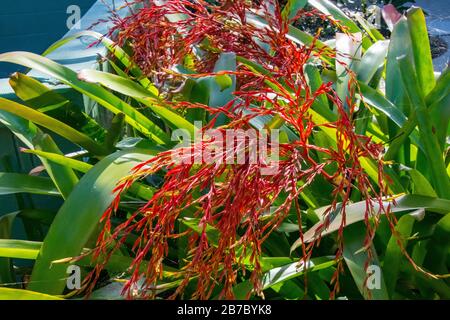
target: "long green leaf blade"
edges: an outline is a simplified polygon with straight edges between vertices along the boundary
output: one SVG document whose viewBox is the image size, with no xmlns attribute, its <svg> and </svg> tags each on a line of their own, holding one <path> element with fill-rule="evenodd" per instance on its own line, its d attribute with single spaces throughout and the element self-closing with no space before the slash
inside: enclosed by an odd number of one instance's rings
<svg viewBox="0 0 450 320">
<path fill-rule="evenodd" d="M 28 120 L 38 125 L 42 126 L 75 143 L 81 146 L 94 154 L 101 155 L 105 154 L 106 152 L 103 147 L 84 134 L 61 122 L 38 111 L 15 102 L 0 97 L 0 110 L 3 110 Z"/>
<path fill-rule="evenodd" d="M 120 179 L 129 173 L 132 168 L 143 161 L 148 160 L 151 155 L 142 151 L 119 151 L 107 157 L 101 161 L 83 177 L 59 211 L 47 234 L 33 270 L 31 281 L 29 289 L 44 293 L 61 294 L 65 286 L 65 281 L 61 280 L 65 277 L 66 269 L 63 265 L 56 264 L 52 266 L 52 262 L 70 257 L 74 257 L 80 254 L 88 239 L 95 235 L 101 216 L 110 204 L 114 197 L 113 190 Z M 69 221 L 71 228 L 66 228 Z"/>
<path fill-rule="evenodd" d="M 3 195 L 19 193 L 28 193 L 46 195 L 59 196 L 60 194 L 50 179 L 48 178 L 16 173 L 0 173 L 0 195 Z"/>
</svg>

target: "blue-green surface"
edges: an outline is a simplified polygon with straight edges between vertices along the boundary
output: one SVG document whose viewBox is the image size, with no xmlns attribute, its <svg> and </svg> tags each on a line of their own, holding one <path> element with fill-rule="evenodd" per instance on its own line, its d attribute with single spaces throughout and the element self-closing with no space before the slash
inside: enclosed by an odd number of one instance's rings
<svg viewBox="0 0 450 320">
<path fill-rule="evenodd" d="M 12 1 L 4 1 L 0 7 L 0 53 L 11 51 L 29 51 L 37 53 L 41 53 L 51 44 L 59 39 L 68 32 L 67 21 L 70 16 L 67 12 L 67 8 L 72 5 L 78 5 L 81 10 L 81 15 L 85 14 L 96 0 L 14 0 Z M 0 66 L 0 78 L 6 77 L 11 73 L 17 70 L 17 66 L 13 66 L 2 64 Z"/>
</svg>

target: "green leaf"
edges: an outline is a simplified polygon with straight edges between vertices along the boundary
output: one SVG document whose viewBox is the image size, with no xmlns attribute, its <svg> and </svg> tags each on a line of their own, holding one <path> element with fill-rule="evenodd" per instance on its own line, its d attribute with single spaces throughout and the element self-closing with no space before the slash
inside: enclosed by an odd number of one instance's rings
<svg viewBox="0 0 450 320">
<path fill-rule="evenodd" d="M 323 52 L 332 53 L 333 51 L 330 47 L 321 41 L 309 34 L 300 30 L 292 25 L 288 25 L 288 31 L 287 38 L 292 41 L 298 44 L 303 45 L 310 45 L 314 42 L 314 46 L 313 50 L 317 52 L 321 52 L 319 56 L 320 59 L 330 65 L 334 65 L 334 62 L 329 60 L 327 56 Z M 261 28 L 265 28 L 269 27 L 267 21 L 262 17 L 252 13 L 247 13 L 246 17 L 249 22 L 255 26 Z"/>
<path fill-rule="evenodd" d="M 362 250 L 365 246 L 366 234 L 361 231 L 362 225 L 354 225 L 346 228 L 344 231 L 343 257 L 359 290 L 365 299 L 376 300 L 385 300 L 389 299 L 380 263 L 378 259 L 376 251 L 373 245 L 370 246 L 371 258 L 366 249 Z M 371 267 L 374 270 L 366 270 L 366 265 Z M 372 284 L 376 286 L 371 287 L 367 284 Z M 374 272 L 371 275 L 368 271 Z"/>
<path fill-rule="evenodd" d="M 448 66 L 441 74 L 437 81 L 435 86 L 431 92 L 425 98 L 427 106 L 431 107 L 430 106 L 442 100 L 450 94 L 450 69 Z"/>
<path fill-rule="evenodd" d="M 408 124 L 408 119 L 401 110 L 388 100 L 378 91 L 363 83 L 359 82 L 360 90 L 364 100 L 368 105 L 374 108 L 385 115 L 402 130 L 403 134 L 396 139 L 402 138 L 406 139 L 410 136 L 412 140 L 419 148 L 423 149 L 422 143 L 420 141 L 419 136 L 419 132 L 415 130 L 415 126 L 411 128 Z"/>
<path fill-rule="evenodd" d="M 406 57 L 399 57 L 398 62 L 400 67 L 402 80 L 407 94 L 415 109 L 420 132 L 420 137 L 424 146 L 429 163 L 434 163 L 430 167 L 433 178 L 433 183 L 435 184 L 435 188 L 439 196 L 450 200 L 450 180 L 447 174 L 443 156 L 436 136 L 433 130 L 431 121 L 423 95 L 421 93 L 420 86 L 413 68 Z"/>
<path fill-rule="evenodd" d="M 124 127 L 124 123 L 125 115 L 122 113 L 117 113 L 113 118 L 111 122 L 111 125 L 105 138 L 105 145 L 108 150 L 115 151 L 115 146 L 120 139 L 123 133 Z"/>
<path fill-rule="evenodd" d="M 234 99 L 233 93 L 236 89 L 236 76 L 230 75 L 231 84 L 225 89 L 223 89 L 221 84 L 217 81 L 217 77 L 209 77 L 202 80 L 208 86 L 209 92 L 209 100 L 208 105 L 212 107 L 222 107 Z M 236 54 L 232 53 L 221 53 L 215 65 L 213 72 L 217 73 L 223 71 L 236 71 Z M 225 124 L 226 118 L 223 114 L 219 114 L 216 124 L 218 126 Z"/>
<path fill-rule="evenodd" d="M 289 20 L 293 19 L 297 14 L 300 10 L 304 8 L 308 2 L 308 0 L 288 0 L 284 8 L 283 7 L 282 15 Z"/>
<path fill-rule="evenodd" d="M 430 105 L 429 109 L 431 120 L 432 118 L 433 129 L 436 134 L 438 141 L 441 150 L 446 150 L 447 144 L 447 139 L 450 134 L 449 128 L 450 120 L 450 93 L 444 98 L 442 99 L 431 105 Z"/>
<path fill-rule="evenodd" d="M 424 267 L 436 274 L 448 274 L 447 259 L 450 247 L 450 213 L 448 213 L 438 221 L 433 232 L 432 238 L 429 243 L 428 248 L 424 262 Z M 447 211 L 450 212 L 450 206 Z"/>
<path fill-rule="evenodd" d="M 60 194 L 50 179 L 48 178 L 16 173 L 0 173 L 0 195 L 3 195 L 19 193 L 28 193 L 46 195 L 59 196 Z"/>
<path fill-rule="evenodd" d="M 158 100 L 157 95 L 148 91 L 133 81 L 120 76 L 94 70 L 86 70 L 79 72 L 79 77 L 85 81 L 93 82 L 97 82 L 108 88 L 125 95 L 130 96 L 149 107 L 154 112 L 163 119 L 175 129 L 186 129 L 193 138 L 195 129 L 194 125 L 175 112 L 170 110 L 168 107 L 164 106 L 162 101 Z"/>
<path fill-rule="evenodd" d="M 7 239 L 11 238 L 11 235 L 15 219 L 19 212 L 14 212 L 0 216 L 0 239 Z M 0 283 L 11 283 L 15 282 L 15 276 L 13 267 L 11 259 L 7 258 L 0 258 Z"/>
<path fill-rule="evenodd" d="M 128 54 L 119 46 L 111 40 L 100 33 L 94 31 L 88 30 L 84 30 L 59 40 L 50 46 L 42 55 L 45 56 L 64 45 L 74 40 L 84 37 L 90 37 L 95 39 L 102 43 L 108 51 L 118 59 L 123 65 L 125 69 L 129 70 L 132 75 L 137 78 L 142 85 L 147 88 L 147 86 L 151 87 L 153 86 L 147 78 L 143 76 L 142 72 L 132 61 Z"/>
<path fill-rule="evenodd" d="M 137 83 L 125 77 L 106 72 L 104 72 L 92 69 L 82 69 L 78 74 L 78 79 L 86 82 L 97 83 L 101 84 L 107 88 L 132 97 L 141 98 L 147 98 L 149 97 L 157 99 L 159 92 L 155 87 L 147 88 L 147 89 L 143 87 Z"/>
<path fill-rule="evenodd" d="M 408 58 L 409 63 L 414 64 L 412 48 L 412 41 L 410 35 L 408 24 L 405 18 L 401 18 L 396 25 L 391 35 L 391 37 L 386 65 L 386 98 L 406 114 L 408 114 L 409 103 L 402 83 L 401 73 L 396 59 L 398 57 L 406 55 Z"/>
<path fill-rule="evenodd" d="M 398 221 L 395 229 L 398 235 L 392 235 L 387 246 L 384 261 L 383 271 L 389 295 L 391 298 L 395 290 L 396 284 L 400 270 L 402 260 L 404 259 L 404 255 L 398 243 L 399 241 L 404 249 L 408 243 L 408 239 L 411 235 L 413 228 L 414 224 L 416 220 L 413 216 L 409 215 L 403 215 Z"/>
<path fill-rule="evenodd" d="M 28 241 L 22 240 L 18 240 L 0 239 L 0 257 L 4 257 L 22 259 L 29 259 L 33 260 L 37 257 L 42 244 L 41 242 Z"/>
<path fill-rule="evenodd" d="M 350 33 L 354 33 L 361 32 L 360 28 L 359 28 L 355 22 L 351 19 L 339 8 L 330 1 L 324 0 L 308 0 L 308 4 L 312 6 L 326 15 L 331 16 L 335 19 L 340 23 L 348 28 Z"/>
<path fill-rule="evenodd" d="M 226 74 L 222 74 L 224 75 L 219 75 L 215 77 L 215 80 L 219 86 L 221 91 L 225 91 L 224 90 L 229 88 L 232 87 L 233 83 L 233 79 L 228 75 Z"/>
<path fill-rule="evenodd" d="M 2 288 L 0 286 L 0 300 L 63 300 L 63 299 L 55 296 L 49 295 L 44 294 L 27 290 L 18 289 Z"/>
<path fill-rule="evenodd" d="M 183 224 L 197 233 L 200 234 L 202 233 L 202 229 L 203 227 L 199 225 L 200 221 L 200 219 L 194 218 L 190 218 L 186 217 L 181 220 Z M 206 232 L 208 239 L 212 245 L 217 246 L 220 236 L 220 234 L 218 230 L 212 226 L 208 225 L 206 227 Z"/>
<path fill-rule="evenodd" d="M 407 18 L 410 34 L 412 41 L 412 46 L 416 70 L 419 84 L 422 91 L 422 95 L 425 96 L 429 94 L 435 86 L 436 83 L 432 58 L 429 37 L 426 22 L 425 15 L 422 9 L 417 7 L 413 7 L 407 11 Z"/>
<path fill-rule="evenodd" d="M 350 72 L 355 72 L 358 70 L 362 54 L 362 33 L 357 33 L 353 35 L 349 35 L 344 33 L 336 33 L 336 53 L 339 58 L 336 61 L 335 67 L 337 76 L 336 87 L 336 91 L 339 97 L 347 109 L 349 106 L 347 100 L 350 96 L 349 93 L 352 83 L 350 82 Z"/>
<path fill-rule="evenodd" d="M 434 89 L 425 97 L 426 104 L 429 110 L 431 119 L 442 151 L 445 147 L 445 145 L 447 134 L 447 130 L 450 119 L 450 69 L 446 68 L 440 76 Z M 401 146 L 417 126 L 417 117 L 415 112 L 413 112 L 398 134 L 398 138 L 394 139 L 390 145 L 385 157 L 386 160 L 392 160 L 395 156 Z M 426 152 L 421 142 L 416 142 L 417 138 L 414 132 L 412 137 L 416 145 L 418 145 L 423 152 Z"/>
<path fill-rule="evenodd" d="M 22 148 L 22 152 L 36 155 L 42 158 L 44 158 L 52 162 L 60 165 L 66 167 L 73 169 L 80 172 L 85 173 L 89 171 L 93 166 L 93 165 L 74 159 L 65 156 L 58 153 L 46 152 L 41 150 L 23 149 Z"/>
<path fill-rule="evenodd" d="M 100 145 L 84 134 L 61 122 L 38 111 L 15 102 L 0 97 L 0 109 L 8 112 L 28 120 L 36 124 L 44 127 L 52 131 L 74 143 L 79 145 L 94 154 L 103 155 L 106 153 L 105 149 Z"/>
<path fill-rule="evenodd" d="M 369 83 L 378 70 L 384 66 L 385 61 L 387 54 L 389 46 L 389 41 L 378 41 L 368 49 L 362 58 L 361 62 L 358 67 L 356 71 L 357 76 L 358 80 L 367 84 Z"/>
<path fill-rule="evenodd" d="M 413 194 L 416 194 L 435 198 L 438 197 L 435 191 L 430 183 L 426 178 L 420 171 L 402 166 L 402 168 L 401 169 L 407 172 L 411 178 L 413 183 Z"/>
<path fill-rule="evenodd" d="M 410 211 L 414 211 L 420 209 L 424 209 L 441 214 L 446 214 L 450 207 L 450 201 L 448 200 L 438 198 L 434 198 L 418 195 L 405 195 L 395 198 L 395 206 L 392 200 L 385 200 L 382 205 L 386 211 L 390 206 L 391 210 L 391 213 L 396 213 Z M 330 213 L 334 218 L 326 230 L 321 230 L 324 221 L 323 212 L 325 212 L 327 207 L 316 209 L 316 213 L 322 220 L 312 227 L 303 235 L 303 240 L 306 244 L 321 236 L 325 236 L 339 230 L 342 223 L 342 212 L 339 208 L 334 212 Z M 351 204 L 346 207 L 346 217 L 345 215 L 346 226 L 365 220 L 366 204 L 365 200 L 357 203 Z M 298 239 L 291 247 L 291 252 L 298 248 L 302 244 L 302 240 Z M 378 212 L 380 208 L 379 203 L 373 203 L 374 207 L 374 212 Z"/>
<path fill-rule="evenodd" d="M 49 116 L 66 124 L 71 127 L 80 131 L 96 141 L 102 141 L 106 131 L 93 119 L 85 113 L 81 111 L 80 107 L 73 104 L 65 97 L 54 91 L 49 89 L 45 85 L 34 79 L 26 75 L 19 73 L 15 73 L 10 78 L 9 83 L 19 98 L 24 101 L 26 105 Z"/>
<path fill-rule="evenodd" d="M 262 278 L 263 286 L 263 290 L 265 290 L 279 284 L 303 275 L 305 271 L 312 272 L 328 268 L 334 265 L 335 263 L 334 257 L 321 257 L 317 258 L 314 258 L 305 263 L 296 262 L 273 268 L 264 274 Z M 253 287 L 252 283 L 247 280 L 236 285 L 233 289 L 234 294 L 236 299 L 241 300 L 246 298 L 252 289 Z"/>
<path fill-rule="evenodd" d="M 126 115 L 126 122 L 145 135 L 150 137 L 159 143 L 170 143 L 170 139 L 164 131 L 141 113 L 105 89 L 97 85 L 84 82 L 78 79 L 76 72 L 49 59 L 29 52 L 9 52 L 11 53 L 0 54 L 0 61 L 14 63 L 31 68 L 46 74 L 60 81 L 92 99 L 100 104 L 115 114 L 122 112 Z"/>
<path fill-rule="evenodd" d="M 51 152 L 60 153 L 60 151 L 50 136 L 46 135 L 35 125 L 31 122 L 5 111 L 0 111 L 0 122 L 2 123 L 13 133 L 28 147 Z M 73 186 L 76 182 L 73 172 L 66 168 L 50 163 L 44 158 L 40 158 L 41 161 L 50 177 L 65 198 L 70 192 Z"/>
<path fill-rule="evenodd" d="M 38 150 L 30 150 L 22 150 L 23 152 L 28 153 L 35 154 L 42 158 L 46 159 L 56 164 L 84 173 L 86 173 L 93 168 L 93 165 L 74 159 L 58 154 L 40 151 Z M 152 188 L 138 182 L 135 182 L 128 190 L 130 194 L 135 195 L 143 199 L 150 199 L 153 195 L 153 190 Z M 155 152 L 159 152 L 154 149 L 149 149 Z"/>
<path fill-rule="evenodd" d="M 100 218 L 115 197 L 113 191 L 119 180 L 128 174 L 133 167 L 148 159 L 151 155 L 142 151 L 127 150 L 117 152 L 105 158 L 94 166 L 80 181 L 58 212 L 47 234 L 33 270 L 31 281 L 29 289 L 44 293 L 61 294 L 65 286 L 65 282 L 61 280 L 65 277 L 66 267 L 57 264 L 52 266 L 52 262 L 58 260 L 79 255 L 89 239 L 94 236 L 99 224 Z M 69 221 L 71 228 L 66 228 Z"/>
<path fill-rule="evenodd" d="M 73 170 L 69 167 L 62 165 L 56 164 L 51 164 L 44 160 L 43 163 L 45 167 L 48 174 L 61 194 L 64 199 L 67 199 L 73 189 L 79 180 Z M 56 144 L 50 136 L 46 134 L 37 135 L 33 142 L 37 150 L 44 152 L 48 152 L 60 155 L 62 155 L 62 153 L 59 149 Z"/>
<path fill-rule="evenodd" d="M 331 257 L 323 257 L 319 258 L 315 258 L 311 259 L 308 263 L 302 263 L 296 262 L 292 263 L 279 267 L 274 268 L 267 272 L 263 277 L 263 285 L 264 289 L 269 288 L 274 285 L 294 278 L 304 274 L 305 270 L 308 270 L 308 272 L 312 272 L 324 269 L 332 266 L 335 264 L 335 260 Z"/>
</svg>

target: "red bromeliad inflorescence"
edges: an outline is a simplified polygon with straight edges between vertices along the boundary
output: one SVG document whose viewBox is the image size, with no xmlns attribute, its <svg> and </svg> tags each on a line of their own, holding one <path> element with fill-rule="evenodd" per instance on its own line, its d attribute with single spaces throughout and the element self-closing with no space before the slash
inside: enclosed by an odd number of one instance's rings
<svg viewBox="0 0 450 320">
<path fill-rule="evenodd" d="M 214 76 L 213 67 L 220 53 L 231 52 L 241 59 L 262 67 L 265 72 L 257 71 L 246 63 L 238 63 L 236 71 L 225 71 L 220 74 L 236 77 L 237 86 L 233 101 L 217 109 L 198 103 L 165 101 L 176 110 L 199 108 L 208 111 L 212 118 L 201 130 L 214 128 L 217 117 L 222 114 L 230 120 L 216 130 L 249 130 L 253 119 L 263 116 L 272 116 L 299 136 L 280 143 L 278 147 L 279 156 L 275 171 L 269 175 L 262 174 L 261 169 L 269 165 L 263 161 L 230 164 L 222 161 L 232 149 L 216 153 L 214 163 L 196 163 L 192 161 L 177 161 L 173 151 L 162 152 L 136 167 L 115 189 L 116 198 L 102 217 L 103 227 L 94 254 L 96 266 L 88 280 L 95 280 L 113 253 L 134 234 L 134 259 L 128 271 L 131 275 L 125 287 L 125 293 L 131 298 L 138 283 L 140 297 L 153 298 L 164 271 L 170 242 L 181 237 L 189 237 L 187 254 L 178 274 L 181 280 L 171 297 L 179 297 L 190 282 L 195 283 L 197 288 L 191 298 L 206 299 L 211 298 L 216 287 L 221 286 L 220 298 L 234 299 L 233 288 L 239 275 L 252 264 L 250 279 L 253 285 L 253 294 L 262 295 L 260 258 L 263 254 L 262 243 L 283 221 L 292 211 L 298 215 L 300 238 L 303 234 L 300 194 L 318 178 L 328 182 L 333 187 L 332 202 L 326 213 L 323 228 L 329 224 L 335 211 L 341 209 L 344 218 L 338 236 L 339 242 L 336 258 L 338 267 L 334 279 L 335 293 L 339 288 L 338 274 L 342 271 L 343 231 L 345 224 L 345 206 L 350 203 L 351 192 L 356 189 L 366 201 L 367 248 L 369 248 L 376 226 L 370 218 L 389 213 L 374 209 L 387 194 L 386 178 L 383 172 L 382 146 L 373 142 L 368 137 L 355 134 L 354 126 L 356 81 L 350 77 L 349 96 L 344 106 L 330 83 L 325 83 L 315 90 L 310 87 L 305 72 L 306 64 L 324 57 L 331 60 L 337 59 L 334 51 L 317 48 L 315 40 L 311 45 L 299 45 L 288 37 L 289 23 L 275 1 L 217 1 L 216 5 L 202 1 L 170 0 L 161 5 L 150 1 L 127 18 L 114 18 L 115 27 L 111 30 L 120 46 L 128 46 L 132 49 L 134 61 L 149 79 L 163 91 L 174 77 L 183 78 L 172 71 L 174 66 L 182 63 L 187 55 L 197 57 L 194 48 L 202 50 L 202 58 L 193 59 L 194 77 Z M 114 226 L 112 220 L 119 207 L 121 197 L 134 182 L 164 171 L 164 182 L 147 203 L 127 217 L 126 221 Z M 336 120 L 317 124 L 311 114 L 312 107 L 318 96 L 326 96 L 336 112 Z M 313 143 L 312 134 L 322 127 L 335 133 L 336 145 L 328 147 L 318 146 Z M 200 146 L 193 144 L 177 151 L 187 151 L 193 159 L 215 142 L 204 138 Z M 371 181 L 361 163 L 364 158 L 378 164 L 378 181 Z M 198 230 L 181 231 L 177 226 L 181 219 L 186 216 L 198 218 Z M 333 24 L 343 32 L 347 32 L 337 21 L 313 11 L 300 11 L 294 19 L 300 19 L 306 15 L 315 15 Z M 303 263 L 311 258 L 316 243 L 302 244 L 301 253 Z M 249 12 L 264 17 L 267 24 L 263 27 L 248 22 Z M 214 240 L 207 236 L 209 227 L 215 228 L 220 236 Z M 334 173 L 329 173 L 329 167 L 338 168 Z"/>
</svg>

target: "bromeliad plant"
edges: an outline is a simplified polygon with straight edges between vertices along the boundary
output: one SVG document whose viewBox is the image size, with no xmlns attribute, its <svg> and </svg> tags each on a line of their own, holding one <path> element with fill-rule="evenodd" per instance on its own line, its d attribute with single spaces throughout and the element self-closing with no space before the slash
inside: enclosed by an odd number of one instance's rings
<svg viewBox="0 0 450 320">
<path fill-rule="evenodd" d="M 166 1 L 137 1 L 126 19 L 113 15 L 114 27 L 108 37 L 85 31 L 50 47 L 49 52 L 78 36 L 95 36 L 109 51 L 108 62 L 115 74 L 85 69 L 78 74 L 46 58 L 23 52 L 0 55 L 0 61 L 14 62 L 48 74 L 116 114 L 108 130 L 62 96 L 23 74 L 12 76 L 11 85 L 24 105 L 1 98 L 1 119 L 43 163 L 50 179 L 34 177 L 16 191 L 30 190 L 61 195 L 66 200 L 54 218 L 42 244 L 7 240 L 0 243 L 0 253 L 7 258 L 36 258 L 27 290 L 54 295 L 64 294 L 67 263 L 83 266 L 86 275 L 83 290 L 71 293 L 100 299 L 113 287 L 102 281 L 126 280 L 116 296 L 124 294 L 129 298 L 282 298 L 286 299 L 343 297 L 373 299 L 450 297 L 447 281 L 448 265 L 449 182 L 446 156 L 448 128 L 448 70 L 435 81 L 423 13 L 420 9 L 411 9 L 406 16 L 384 14 L 394 31 L 389 42 L 365 20 L 354 22 L 328 0 L 308 0 L 314 10 L 303 11 L 306 1 L 289 1 L 283 7 L 274 1 Z M 328 22 L 340 31 L 333 42 L 321 42 L 319 33 L 310 35 L 292 26 L 293 22 L 312 16 Z M 51 138 L 37 127 L 44 127 L 83 147 L 86 163 L 61 153 Z M 222 138 L 228 133 L 253 133 L 261 144 L 255 149 L 249 136 L 236 134 L 229 145 Z M 253 157 L 256 152 L 280 157 Z M 233 156 L 237 154 L 244 155 L 241 163 Z M 13 296 L 16 291 L 0 291 Z"/>
<path fill-rule="evenodd" d="M 332 204 L 325 214 L 324 229 L 328 226 L 338 202 L 345 207 L 349 201 L 353 190 L 357 188 L 367 204 L 366 217 L 368 233 L 367 246 L 373 236 L 369 219 L 390 212 L 381 205 L 374 211 L 374 203 L 381 204 L 386 193 L 380 144 L 373 143 L 369 138 L 355 133 L 353 120 L 357 101 L 352 90 L 343 102 L 329 83 L 321 84 L 315 89 L 311 88 L 305 69 L 308 62 L 312 68 L 319 58 L 331 60 L 336 58 L 332 51 L 316 48 L 316 38 L 307 46 L 300 46 L 288 38 L 289 25 L 276 3 L 268 3 L 259 7 L 259 14 L 265 19 L 266 27 L 258 28 L 251 22 L 256 19 L 251 11 L 258 8 L 243 1 L 235 1 L 224 10 L 223 6 L 210 6 L 203 2 L 169 1 L 163 6 L 150 6 L 127 18 L 116 22 L 119 45 L 129 45 L 133 50 L 133 58 L 147 77 L 170 95 L 171 82 L 178 79 L 221 77 L 215 82 L 224 82 L 222 91 L 233 85 L 233 97 L 223 105 L 208 105 L 184 101 L 172 101 L 170 107 L 188 113 L 195 109 L 205 113 L 208 122 L 204 128 L 212 128 L 220 124 L 219 130 L 249 131 L 255 119 L 263 116 L 272 119 L 264 125 L 269 128 L 281 128 L 293 135 L 280 145 L 280 158 L 275 173 L 265 176 L 260 173 L 268 165 L 262 162 L 249 163 L 250 150 L 245 148 L 246 160 L 243 164 L 230 164 L 224 160 L 230 154 L 239 153 L 220 145 L 212 163 L 202 163 L 195 165 L 194 159 L 218 142 L 209 140 L 188 147 L 193 159 L 181 159 L 171 152 L 161 153 L 137 167 L 116 189 L 117 197 L 101 219 L 106 222 L 95 251 L 95 256 L 102 258 L 97 262 L 96 278 L 113 252 L 125 242 L 131 234 L 138 234 L 133 246 L 136 256 L 131 268 L 132 275 L 125 288 L 127 294 L 143 278 L 142 295 L 152 294 L 151 288 L 157 283 L 168 257 L 169 240 L 189 235 L 188 251 L 181 272 L 184 278 L 173 295 L 180 294 L 193 278 L 197 283 L 194 297 L 205 299 L 210 298 L 216 286 L 222 287 L 219 297 L 234 298 L 233 288 L 244 263 L 251 266 L 251 280 L 256 293 L 262 296 L 261 267 L 262 243 L 292 213 L 296 214 L 301 238 L 303 238 L 300 194 L 319 178 L 331 186 L 333 198 Z M 112 213 L 117 211 L 121 196 L 136 180 L 165 171 L 163 184 L 150 201 L 133 213 L 122 223 L 112 229 Z M 316 121 L 313 106 L 318 97 L 328 100 L 319 106 L 333 116 L 334 120 Z M 175 224 L 182 218 L 198 218 L 198 230 L 187 232 L 178 231 Z M 314 140 L 313 133 L 322 129 L 327 133 L 332 145 L 322 145 Z M 226 58 L 231 62 L 233 71 L 213 69 Z M 302 262 L 306 263 L 311 257 L 311 247 L 302 245 Z M 220 235 L 215 243 L 207 237 L 208 228 L 213 228 Z M 342 255 L 342 237 L 335 260 L 340 266 Z M 184 75 L 168 71 L 178 67 L 187 69 Z M 139 268 L 148 257 L 148 266 L 144 272 Z M 364 168 L 363 161 L 372 167 L 372 172 Z M 178 19 L 166 19 L 171 15 L 183 15 Z M 342 268 L 336 268 L 336 289 L 338 285 L 337 277 Z M 245 143 L 245 139 L 236 141 L 237 146 Z M 349 87 L 356 86 L 350 78 Z"/>
</svg>

